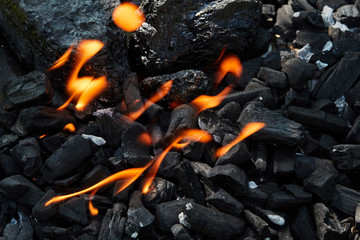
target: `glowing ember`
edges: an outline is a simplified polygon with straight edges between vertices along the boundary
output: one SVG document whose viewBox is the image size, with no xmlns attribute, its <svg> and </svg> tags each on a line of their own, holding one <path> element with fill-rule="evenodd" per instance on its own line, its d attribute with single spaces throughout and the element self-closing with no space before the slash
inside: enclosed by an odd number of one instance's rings
<svg viewBox="0 0 360 240">
<path fill-rule="evenodd" d="M 217 73 L 215 81 L 215 86 L 217 86 L 225 76 L 227 73 L 231 73 L 233 74 L 239 79 L 243 71 L 242 65 L 239 59 L 234 55 L 228 55 L 221 61 L 218 73 Z"/>
<path fill-rule="evenodd" d="M 105 75 L 95 79 L 91 76 L 87 76 L 79 78 L 78 75 L 80 71 L 84 64 L 98 52 L 101 50 L 104 45 L 101 41 L 95 40 L 84 40 L 79 43 L 77 48 L 76 63 L 74 69 L 70 75 L 67 86 L 67 90 L 71 96 L 58 110 L 61 110 L 67 107 L 68 104 L 74 99 L 78 99 L 76 109 L 83 110 L 87 104 L 103 91 L 107 87 L 107 83 Z"/>
<path fill-rule="evenodd" d="M 150 134 L 147 132 L 143 132 L 145 133 L 140 134 L 138 138 L 138 142 L 144 145 L 149 146 L 151 145 L 152 141 Z"/>
<path fill-rule="evenodd" d="M 265 124 L 260 122 L 254 122 L 246 125 L 238 136 L 230 143 L 220 148 L 215 152 L 215 156 L 218 157 L 222 156 L 228 152 L 232 147 L 246 138 L 251 135 L 258 131 L 264 127 L 265 127 Z"/>
<path fill-rule="evenodd" d="M 76 129 L 74 125 L 75 124 L 70 123 L 66 125 L 65 125 L 63 129 L 63 131 L 74 132 L 76 131 Z"/>
<path fill-rule="evenodd" d="M 127 2 L 120 4 L 113 12 L 112 17 L 114 22 L 117 26 L 123 30 L 128 32 L 132 32 L 139 28 L 145 20 L 144 14 L 139 10 L 137 5 L 136 5 L 132 3 Z"/>
<path fill-rule="evenodd" d="M 167 95 L 171 88 L 173 83 L 173 80 L 169 80 L 171 81 L 168 81 L 159 88 L 161 89 L 147 101 L 145 101 L 144 105 L 138 110 L 134 112 L 128 114 L 128 117 L 133 120 L 135 120 L 139 117 L 140 117 L 142 113 L 152 105 L 157 102 L 164 98 Z"/>
<path fill-rule="evenodd" d="M 39 136 L 39 139 L 41 139 L 45 137 L 46 136 L 48 135 L 46 134 L 42 134 L 44 135 Z"/>
<path fill-rule="evenodd" d="M 50 69 L 49 67 L 49 70 L 53 70 L 58 68 L 64 65 L 70 56 L 71 53 L 73 49 L 73 46 L 71 46 L 56 62 L 55 61 L 53 65 Z"/>
</svg>

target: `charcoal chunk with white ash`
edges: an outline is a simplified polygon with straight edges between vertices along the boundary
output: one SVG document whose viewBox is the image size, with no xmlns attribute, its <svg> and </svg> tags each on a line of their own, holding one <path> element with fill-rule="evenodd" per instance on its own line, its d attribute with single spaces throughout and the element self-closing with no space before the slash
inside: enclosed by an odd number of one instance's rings
<svg viewBox="0 0 360 240">
<path fill-rule="evenodd" d="M 77 223 L 82 225 L 86 225 L 90 222 L 89 221 L 87 214 L 87 205 L 85 199 L 82 197 L 77 197 L 70 199 L 63 203 L 58 207 L 58 211 L 57 213 L 60 217 L 73 223 Z"/>
<path fill-rule="evenodd" d="M 355 28 L 360 27 L 360 24 L 358 23 L 360 19 L 360 17 L 359 8 L 358 8 L 353 4 L 348 4 L 338 8 L 334 14 L 334 18 L 336 21 L 346 25 L 349 28 Z"/>
<path fill-rule="evenodd" d="M 150 238 L 153 234 L 154 228 L 154 224 L 155 216 L 150 213 L 145 207 L 135 208 L 129 207 L 128 211 L 127 212 L 127 217 L 125 225 L 125 233 L 133 238 Z"/>
<path fill-rule="evenodd" d="M 296 38 L 293 43 L 293 46 L 297 48 L 301 48 L 305 46 L 307 44 L 309 44 L 313 53 L 320 52 L 322 51 L 324 47 L 327 42 L 331 41 L 331 40 L 330 36 L 326 33 L 320 31 L 308 30 L 299 30 L 296 35 Z"/>
<path fill-rule="evenodd" d="M 305 87 L 307 82 L 313 78 L 317 69 L 316 65 L 311 64 L 299 58 L 292 58 L 285 63 L 282 69 L 282 73 L 283 72 L 287 75 L 290 86 L 296 90 L 300 90 L 304 88 Z"/>
<path fill-rule="evenodd" d="M 102 221 L 102 222 L 98 239 L 111 240 L 118 239 L 122 239 L 124 233 L 126 217 L 125 216 L 125 206 L 121 203 L 115 203 L 111 209 L 108 209 Z"/>
<path fill-rule="evenodd" d="M 142 195 L 142 201 L 144 205 L 150 209 L 155 209 L 158 204 L 164 202 L 166 202 L 172 200 L 175 194 L 176 190 L 176 185 L 173 183 L 164 179 L 157 177 L 155 177 L 146 193 Z"/>
<path fill-rule="evenodd" d="M 304 11 L 299 11 L 299 14 L 292 17 L 292 21 L 294 29 L 304 29 L 308 30 L 325 29 L 326 27 L 323 20 L 321 15 L 321 11 L 315 10 L 302 10 Z M 305 2 L 307 1 L 302 1 Z"/>
<path fill-rule="evenodd" d="M 222 189 L 219 189 L 219 190 L 215 192 L 208 197 L 206 199 L 207 202 L 215 207 L 219 210 L 223 212 L 228 213 L 235 216 L 240 216 L 243 211 L 244 205 L 234 197 L 230 194 Z"/>
<path fill-rule="evenodd" d="M 267 86 L 277 88 L 286 88 L 287 84 L 287 77 L 284 72 L 279 71 L 275 70 L 265 67 L 261 67 L 257 75 L 257 78 L 264 80 L 266 82 Z"/>
<path fill-rule="evenodd" d="M 287 214 L 280 212 L 277 211 L 277 212 L 265 209 L 258 207 L 255 206 L 252 210 L 252 212 L 261 218 L 268 223 L 270 227 L 274 229 L 278 229 L 282 228 L 286 226 L 288 221 L 288 217 Z"/>
<path fill-rule="evenodd" d="M 291 225 L 291 231 L 295 238 L 301 240 L 315 240 L 316 238 L 315 224 L 307 208 L 305 207 L 301 207 L 298 212 L 296 217 L 294 221 Z M 306 231 L 302 230 L 306 229 Z"/>
<path fill-rule="evenodd" d="M 267 144 L 264 142 L 260 141 L 258 142 L 257 142 L 252 151 L 252 160 L 255 166 L 258 171 L 262 172 L 266 171 L 267 167 L 267 162 L 268 158 L 267 155 L 268 151 Z"/>
<path fill-rule="evenodd" d="M 255 230 L 256 230 L 259 235 L 265 238 L 277 239 L 277 234 L 276 230 L 272 229 L 266 221 L 265 221 L 260 217 L 256 215 L 249 210 L 244 210 L 244 214 L 246 219 L 250 224 L 253 228 Z"/>
<path fill-rule="evenodd" d="M 346 144 L 342 144 L 338 145 L 334 145 L 330 152 L 330 156 L 336 168 L 340 170 L 347 171 L 352 171 L 359 170 L 360 168 L 360 146 L 358 145 Z"/>
<path fill-rule="evenodd" d="M 84 139 L 79 135 L 75 135 L 69 139 L 57 150 L 46 160 L 41 170 L 42 174 L 44 178 L 47 182 L 52 182 L 57 179 L 64 176 L 69 173 L 75 169 L 84 161 L 91 155 L 91 146 L 89 141 Z"/>
</svg>

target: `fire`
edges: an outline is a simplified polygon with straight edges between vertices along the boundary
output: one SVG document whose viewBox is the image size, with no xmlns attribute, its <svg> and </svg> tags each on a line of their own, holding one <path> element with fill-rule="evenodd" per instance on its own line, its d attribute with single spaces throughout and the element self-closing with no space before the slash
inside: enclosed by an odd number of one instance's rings
<svg viewBox="0 0 360 240">
<path fill-rule="evenodd" d="M 150 97 L 148 101 L 145 101 L 144 105 L 138 110 L 134 112 L 128 114 L 128 117 L 133 120 L 135 120 L 139 117 L 140 117 L 142 113 L 152 105 L 157 102 L 164 98 L 167 95 L 171 88 L 173 83 L 173 80 L 169 80 L 171 81 L 168 81 L 160 87 L 159 91 L 156 93 L 151 97 Z"/>
<path fill-rule="evenodd" d="M 113 11 L 112 17 L 114 22 L 117 26 L 123 30 L 128 32 L 132 32 L 139 28 L 145 20 L 144 14 L 139 10 L 137 5 L 133 4 L 133 3 L 126 2 L 121 4 Z"/>
<path fill-rule="evenodd" d="M 233 74 L 239 79 L 242 74 L 243 70 L 242 65 L 240 61 L 237 56 L 233 55 L 228 55 L 222 60 L 220 65 L 219 70 L 216 76 L 215 82 L 215 86 L 217 86 L 225 76 L 229 72 Z"/>
<path fill-rule="evenodd" d="M 53 66 L 49 68 L 49 70 L 53 70 L 58 68 L 64 65 L 70 56 L 71 53 L 73 49 L 73 46 L 71 46 L 56 62 L 54 62 Z"/>
<path fill-rule="evenodd" d="M 238 136 L 230 143 L 216 150 L 215 155 L 217 158 L 226 154 L 232 147 L 246 138 L 251 135 L 258 131 L 264 127 L 265 127 L 265 124 L 260 122 L 254 122 L 246 125 Z"/>
<path fill-rule="evenodd" d="M 87 76 L 79 78 L 78 75 L 80 71 L 84 64 L 103 48 L 104 44 L 100 41 L 96 40 L 84 40 L 79 43 L 77 48 L 76 63 L 72 72 L 68 80 L 67 89 L 68 93 L 72 96 L 60 107 L 57 109 L 60 110 L 65 109 L 70 102 L 74 99 L 78 99 L 76 109 L 83 110 L 89 101 L 90 102 L 92 100 L 104 90 L 106 89 L 107 85 L 106 77 L 104 76 L 95 79 L 91 76 Z"/>
<path fill-rule="evenodd" d="M 74 132 L 76 131 L 76 129 L 74 125 L 75 124 L 70 123 L 66 125 L 65 125 L 63 129 L 63 131 Z"/>
<path fill-rule="evenodd" d="M 39 136 L 39 139 L 41 139 L 45 137 L 46 136 L 48 135 L 46 134 L 42 134 L 44 135 Z"/>
<path fill-rule="evenodd" d="M 231 87 L 227 87 L 218 94 L 219 95 L 214 96 L 202 95 L 193 100 L 191 103 L 193 105 L 198 109 L 198 112 L 200 112 L 208 108 L 212 108 L 218 106 L 223 100 L 232 90 L 232 88 Z"/>
<path fill-rule="evenodd" d="M 152 142 L 152 140 L 150 134 L 147 132 L 143 132 L 145 133 L 140 134 L 138 138 L 138 142 L 147 146 L 150 146 Z"/>
</svg>

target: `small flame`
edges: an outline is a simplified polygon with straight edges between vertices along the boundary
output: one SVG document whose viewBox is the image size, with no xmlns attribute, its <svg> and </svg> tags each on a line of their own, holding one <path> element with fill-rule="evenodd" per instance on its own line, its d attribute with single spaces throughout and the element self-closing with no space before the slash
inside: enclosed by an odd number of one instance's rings
<svg viewBox="0 0 360 240">
<path fill-rule="evenodd" d="M 152 140 L 150 134 L 148 132 L 145 132 L 141 133 L 138 137 L 138 141 L 142 144 L 148 146 L 150 146 L 152 142 Z"/>
<path fill-rule="evenodd" d="M 70 102 L 75 98 L 79 99 L 75 108 L 81 111 L 85 109 L 86 104 L 92 100 L 103 91 L 104 91 L 107 86 L 107 83 L 105 75 L 95 79 L 91 76 L 87 76 L 79 78 L 78 75 L 80 71 L 84 64 L 103 48 L 104 44 L 100 41 L 96 40 L 84 40 L 79 43 L 77 48 L 76 63 L 74 69 L 70 75 L 67 86 L 67 90 L 71 95 L 69 99 L 61 106 L 57 109 L 60 110 L 65 109 Z"/>
<path fill-rule="evenodd" d="M 221 81 L 226 75 L 229 72 L 233 74 L 239 79 L 243 71 L 242 65 L 240 61 L 237 56 L 233 55 L 228 55 L 221 61 L 220 66 L 215 79 L 215 86 L 216 88 Z"/>
<path fill-rule="evenodd" d="M 39 136 L 39 139 L 41 139 L 45 137 L 46 136 L 48 135 L 46 134 L 42 134 L 44 135 Z"/>
<path fill-rule="evenodd" d="M 117 26 L 123 30 L 128 32 L 132 32 L 138 29 L 142 24 L 145 20 L 144 14 L 139 10 L 137 5 L 132 3 L 126 2 L 121 4 L 113 11 L 112 17 L 114 22 Z"/>
<path fill-rule="evenodd" d="M 58 68 L 64 65 L 70 56 L 71 53 L 73 49 L 73 46 L 72 46 L 70 47 L 69 47 L 67 51 L 56 61 L 54 62 L 52 67 L 49 68 L 49 70 L 53 70 Z"/>
<path fill-rule="evenodd" d="M 148 101 L 146 101 L 140 109 L 134 112 L 128 114 L 128 117 L 133 120 L 135 120 L 139 117 L 140 117 L 142 113 L 155 103 L 159 101 L 165 97 L 171 89 L 173 82 L 173 80 L 169 80 L 171 81 L 168 81 L 162 85 L 157 93 L 156 93 L 151 97 L 150 97 Z"/>
<path fill-rule="evenodd" d="M 226 154 L 232 147 L 246 138 L 251 135 L 258 131 L 264 127 L 265 127 L 265 124 L 260 122 L 254 122 L 246 125 L 238 136 L 230 143 L 216 150 L 215 155 L 217 158 L 222 156 Z"/>
<path fill-rule="evenodd" d="M 232 88 L 231 87 L 227 87 L 223 89 L 218 95 L 214 96 L 203 95 L 199 96 L 191 102 L 198 110 L 198 112 L 200 112 L 208 108 L 212 108 L 218 106 L 223 100 L 232 90 Z"/>
<path fill-rule="evenodd" d="M 65 125 L 63 129 L 63 131 L 74 132 L 76 131 L 76 129 L 74 125 L 75 124 L 70 123 L 66 125 Z"/>
</svg>

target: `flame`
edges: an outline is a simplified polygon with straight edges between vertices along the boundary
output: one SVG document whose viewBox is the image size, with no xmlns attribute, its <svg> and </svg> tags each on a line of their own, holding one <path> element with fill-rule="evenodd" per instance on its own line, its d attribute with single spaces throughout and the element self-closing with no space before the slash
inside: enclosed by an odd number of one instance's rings
<svg viewBox="0 0 360 240">
<path fill-rule="evenodd" d="M 73 49 L 73 46 L 70 46 L 66 52 L 56 61 L 52 64 L 54 65 L 48 69 L 51 70 L 53 70 L 58 68 L 64 65 L 70 56 L 71 53 Z"/>
<path fill-rule="evenodd" d="M 45 137 L 46 136 L 48 135 L 46 134 L 42 134 L 44 135 L 39 136 L 39 139 L 41 139 Z"/>
<path fill-rule="evenodd" d="M 157 93 L 156 93 L 151 97 L 150 97 L 148 101 L 146 101 L 140 109 L 134 112 L 128 114 L 128 117 L 133 120 L 135 120 L 139 117 L 140 117 L 143 112 L 155 103 L 159 101 L 165 97 L 171 89 L 173 82 L 173 80 L 169 80 L 171 81 L 168 81 L 162 85 Z"/>
<path fill-rule="evenodd" d="M 76 131 L 76 129 L 74 125 L 75 124 L 70 123 L 66 125 L 65 125 L 63 129 L 63 131 L 74 132 Z"/>
<path fill-rule="evenodd" d="M 195 106 L 198 110 L 198 112 L 200 112 L 208 108 L 212 108 L 218 106 L 223 100 L 232 90 L 232 88 L 231 87 L 227 87 L 223 89 L 218 95 L 214 96 L 203 95 L 199 96 L 190 103 Z"/>
<path fill-rule="evenodd" d="M 138 137 L 138 141 L 142 144 L 148 146 L 150 146 L 152 142 L 152 140 L 150 134 L 148 132 L 145 132 L 141 133 Z"/>
<path fill-rule="evenodd" d="M 138 29 L 142 24 L 145 20 L 144 14 L 139 10 L 137 5 L 132 3 L 126 2 L 121 4 L 113 11 L 112 18 L 114 22 L 117 26 L 123 30 L 128 32 L 132 32 Z"/>
<path fill-rule="evenodd" d="M 232 147 L 246 138 L 251 135 L 258 131 L 264 127 L 265 127 L 265 124 L 260 122 L 254 122 L 246 125 L 238 136 L 230 143 L 216 150 L 215 155 L 217 158 L 226 154 Z"/>
<path fill-rule="evenodd" d="M 92 100 L 104 90 L 108 86 L 105 75 L 95 79 L 91 76 L 87 76 L 79 78 L 78 75 L 80 71 L 84 64 L 102 49 L 104 45 L 101 41 L 95 40 L 83 40 L 77 45 L 76 63 L 72 72 L 68 80 L 67 89 L 68 93 L 72 96 L 61 106 L 57 109 L 60 110 L 65 109 L 70 102 L 75 98 L 79 99 L 75 108 L 81 111 L 85 108 L 86 104 Z"/>
<path fill-rule="evenodd" d="M 215 87 L 219 86 L 218 85 L 225 76 L 229 72 L 233 74 L 239 79 L 243 71 L 242 65 L 240 61 L 237 56 L 233 55 L 228 55 L 221 61 L 220 66 L 215 79 Z"/>
</svg>

